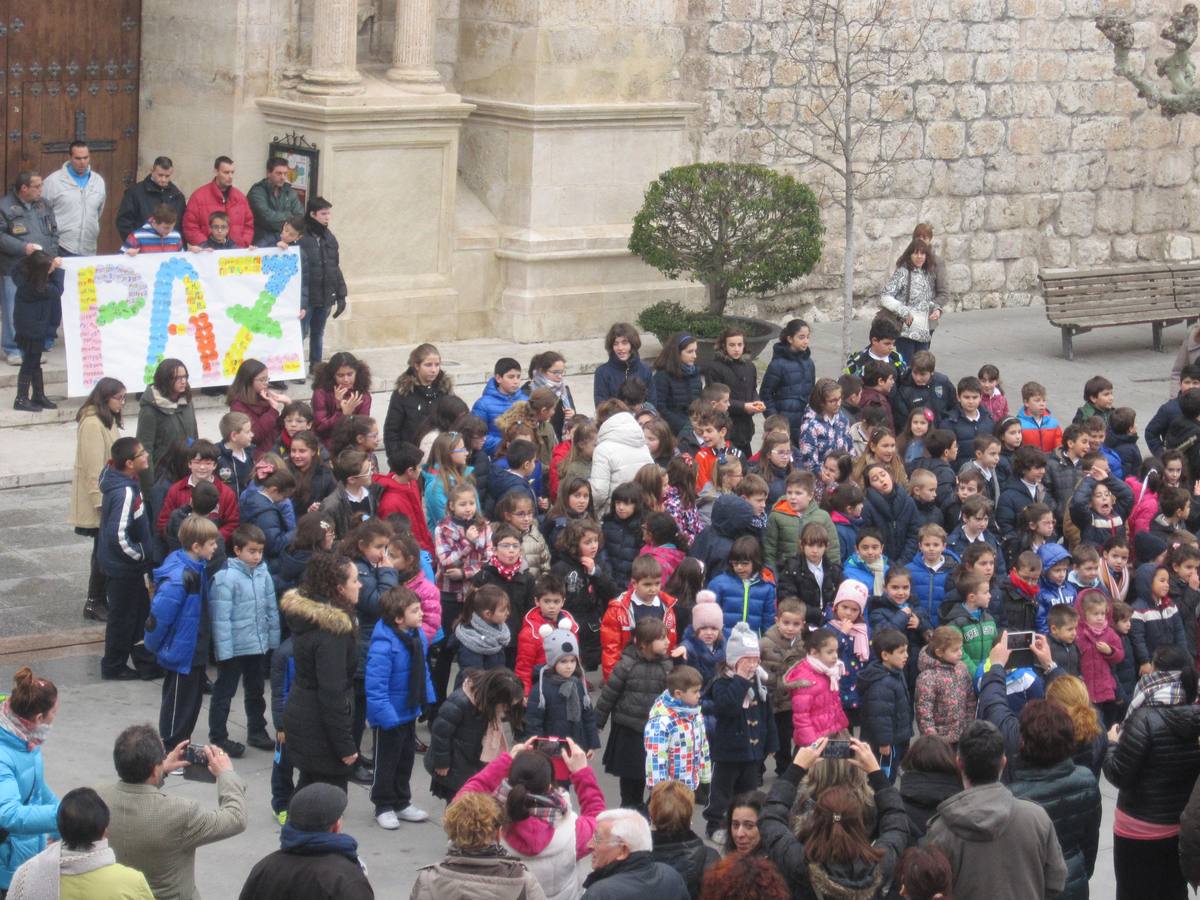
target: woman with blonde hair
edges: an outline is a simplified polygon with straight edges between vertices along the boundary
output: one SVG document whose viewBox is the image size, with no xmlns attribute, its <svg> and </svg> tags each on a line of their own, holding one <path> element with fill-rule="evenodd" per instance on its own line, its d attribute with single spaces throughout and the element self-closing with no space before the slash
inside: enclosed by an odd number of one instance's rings
<svg viewBox="0 0 1200 900">
<path fill-rule="evenodd" d="M 1072 722 L 1075 738 L 1074 763 L 1088 768 L 1098 779 L 1107 748 L 1107 742 L 1098 712 L 1090 701 L 1085 683 L 1080 678 L 1070 675 L 1061 675 L 1049 682 L 1046 688 L 1046 699 L 1055 703 L 1066 711 Z"/>
<path fill-rule="evenodd" d="M 650 857 L 675 869 L 684 878 L 690 897 L 698 898 L 705 871 L 719 860 L 719 854 L 694 833 L 691 826 L 695 803 L 694 793 L 688 786 L 677 780 L 670 780 L 657 783 L 650 792 L 648 811 L 653 833 L 653 847 Z"/>
</svg>

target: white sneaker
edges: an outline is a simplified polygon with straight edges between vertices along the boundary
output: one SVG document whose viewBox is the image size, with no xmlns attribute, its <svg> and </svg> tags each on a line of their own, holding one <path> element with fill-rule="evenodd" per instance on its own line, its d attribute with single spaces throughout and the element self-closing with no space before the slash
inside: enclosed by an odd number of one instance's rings
<svg viewBox="0 0 1200 900">
<path fill-rule="evenodd" d="M 377 823 L 383 828 L 387 830 L 397 830 L 400 826 L 400 822 L 395 811 L 390 810 L 386 810 L 376 816 Z"/>
<path fill-rule="evenodd" d="M 22 355 L 17 353 L 8 353 L 6 356 L 6 363 L 11 366 L 20 366 L 22 363 Z"/>
<path fill-rule="evenodd" d="M 414 823 L 426 821 L 429 817 L 427 812 L 411 804 L 393 814 L 402 821 Z"/>
</svg>

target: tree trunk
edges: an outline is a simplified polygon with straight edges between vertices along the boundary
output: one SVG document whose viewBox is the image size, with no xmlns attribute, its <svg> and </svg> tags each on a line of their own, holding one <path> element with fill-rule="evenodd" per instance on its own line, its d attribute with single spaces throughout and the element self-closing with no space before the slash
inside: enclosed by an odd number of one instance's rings
<svg viewBox="0 0 1200 900">
<path fill-rule="evenodd" d="M 847 194 L 845 200 L 845 223 L 844 284 L 842 333 L 842 356 L 847 359 L 851 352 L 850 341 L 853 310 L 854 267 L 856 251 L 856 238 L 854 226 L 854 204 L 850 193 L 851 179 L 847 178 Z"/>
<path fill-rule="evenodd" d="M 729 291 L 728 287 L 723 284 L 708 284 L 706 287 L 708 298 L 708 303 L 707 310 L 710 314 L 719 315 L 723 315 L 727 302 Z"/>
</svg>

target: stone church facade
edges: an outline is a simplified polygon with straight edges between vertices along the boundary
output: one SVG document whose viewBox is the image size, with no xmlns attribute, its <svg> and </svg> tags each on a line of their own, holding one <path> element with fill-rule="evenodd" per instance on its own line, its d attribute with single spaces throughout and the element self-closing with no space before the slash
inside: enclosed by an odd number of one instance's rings
<svg viewBox="0 0 1200 900">
<path fill-rule="evenodd" d="M 658 299 L 699 299 L 696 286 L 665 280 L 627 253 L 629 226 L 648 182 L 669 166 L 700 160 L 755 160 L 762 117 L 789 115 L 798 77 L 782 53 L 789 0 L 209 0 L 202 4 L 142 0 L 138 135 L 138 178 L 158 153 L 175 157 L 177 182 L 189 191 L 210 177 L 212 157 L 226 152 L 238 160 L 238 184 L 245 189 L 259 177 L 272 137 L 301 136 L 320 150 L 318 191 L 332 201 L 353 304 L 329 340 L 356 347 L 486 335 L 535 341 L 593 334 Z M 862 199 L 856 291 L 861 304 L 870 306 L 916 221 L 930 221 L 958 303 L 965 308 L 1028 304 L 1036 298 L 1038 267 L 1095 267 L 1142 260 L 1191 260 L 1195 226 L 1200 220 L 1196 117 L 1165 121 L 1113 74 L 1109 47 L 1091 22 L 1102 6 L 1094 0 L 927 0 L 930 48 L 905 95 L 915 112 L 910 155 Z M 841 290 L 841 212 L 830 206 L 826 214 L 827 248 L 819 270 L 787 294 L 733 304 L 769 316 L 828 314 Z M 1164 52 L 1155 32 L 1168 11 L 1150 0 L 1114 0 L 1103 7 L 1141 15 L 1138 44 L 1147 60 Z M 897 17 L 912 4 L 896 0 Z"/>
</svg>

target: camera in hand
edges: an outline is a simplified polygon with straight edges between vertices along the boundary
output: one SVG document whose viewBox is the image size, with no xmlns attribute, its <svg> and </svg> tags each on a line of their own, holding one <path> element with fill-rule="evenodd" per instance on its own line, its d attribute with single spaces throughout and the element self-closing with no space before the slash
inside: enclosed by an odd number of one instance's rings
<svg viewBox="0 0 1200 900">
<path fill-rule="evenodd" d="M 534 738 L 532 744 L 532 749 L 544 754 L 552 759 L 559 759 L 562 751 L 566 749 L 566 742 L 556 738 Z"/>
<path fill-rule="evenodd" d="M 1022 650 L 1032 648 L 1034 632 L 1028 631 L 1008 632 L 1007 639 L 1007 648 L 1010 650 Z"/>
<path fill-rule="evenodd" d="M 848 759 L 853 756 L 853 752 L 850 742 L 846 740 L 828 740 L 821 754 L 821 758 L 834 759 Z"/>
<path fill-rule="evenodd" d="M 198 744 L 189 743 L 185 749 L 184 760 L 192 766 L 197 766 L 206 767 L 208 763 L 207 753 L 202 745 Z"/>
</svg>

